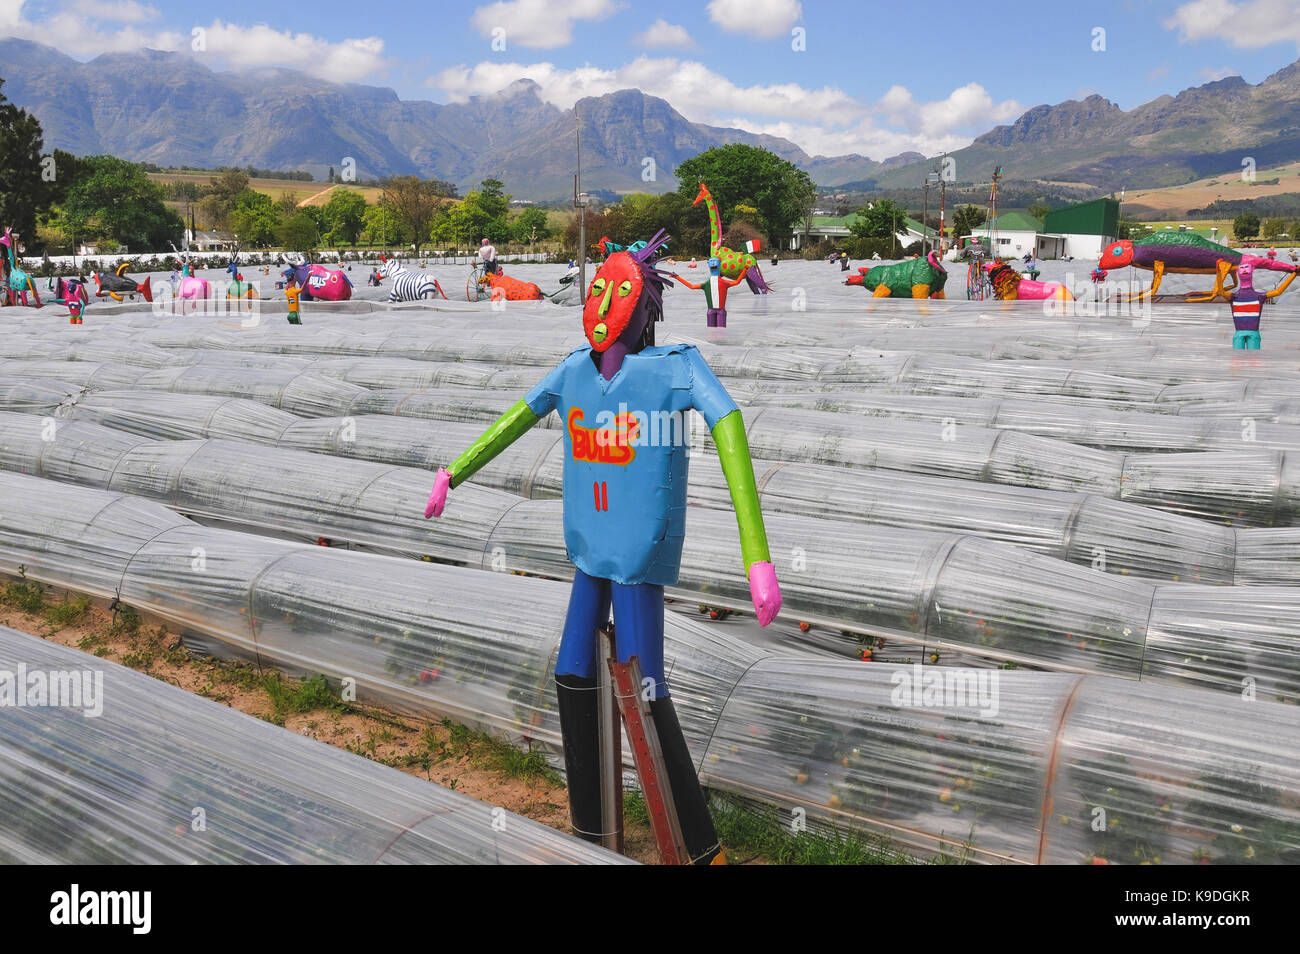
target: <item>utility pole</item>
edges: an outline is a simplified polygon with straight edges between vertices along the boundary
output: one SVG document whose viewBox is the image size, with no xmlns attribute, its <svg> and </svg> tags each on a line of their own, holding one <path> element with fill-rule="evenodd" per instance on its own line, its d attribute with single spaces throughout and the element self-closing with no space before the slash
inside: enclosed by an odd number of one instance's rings
<svg viewBox="0 0 1300 954">
<path fill-rule="evenodd" d="M 581 147 L 580 120 L 576 102 L 575 104 L 575 129 L 577 145 L 577 172 L 575 176 L 574 195 L 574 205 L 579 215 L 579 243 L 578 254 L 580 294 L 585 296 L 587 287 L 586 276 L 585 208 L 590 199 L 581 191 Z"/>
<path fill-rule="evenodd" d="M 941 173 L 940 177 L 941 199 L 940 225 L 939 228 L 939 243 L 940 257 L 942 257 L 945 251 L 944 245 L 945 241 L 946 225 L 946 185 L 947 179 L 945 175 Z M 941 161 L 941 169 L 947 170 L 947 154 L 945 153 Z"/>
<path fill-rule="evenodd" d="M 937 172 L 932 172 L 927 174 L 923 183 L 923 192 L 924 196 L 923 205 L 923 215 L 921 223 L 922 227 L 922 254 L 923 258 L 928 252 L 929 248 L 927 217 L 928 219 L 928 192 L 931 187 L 939 182 L 941 178 Z"/>
</svg>

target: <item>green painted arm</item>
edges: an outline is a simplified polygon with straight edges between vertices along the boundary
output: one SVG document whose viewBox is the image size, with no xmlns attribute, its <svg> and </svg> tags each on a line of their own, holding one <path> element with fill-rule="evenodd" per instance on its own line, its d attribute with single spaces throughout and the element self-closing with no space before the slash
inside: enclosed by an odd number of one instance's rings
<svg viewBox="0 0 1300 954">
<path fill-rule="evenodd" d="M 496 421 L 447 468 L 451 476 L 450 486 L 454 488 L 466 480 L 496 457 L 511 444 L 535 425 L 539 419 L 522 398 Z"/>
<path fill-rule="evenodd" d="M 711 431 L 737 516 L 744 565 L 747 576 L 752 564 L 758 562 L 771 562 L 752 462 L 741 412 L 737 409 L 720 419 Z"/>
</svg>

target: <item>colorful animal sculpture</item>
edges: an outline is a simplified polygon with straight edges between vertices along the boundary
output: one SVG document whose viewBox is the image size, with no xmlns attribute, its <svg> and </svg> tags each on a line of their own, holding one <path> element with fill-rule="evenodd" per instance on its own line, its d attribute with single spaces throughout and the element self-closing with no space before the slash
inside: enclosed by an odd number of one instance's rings
<svg viewBox="0 0 1300 954">
<path fill-rule="evenodd" d="M 1259 329 L 1264 305 L 1294 280 L 1300 266 L 1278 262 L 1274 256 L 1262 257 L 1244 252 L 1239 259 L 1237 274 L 1239 285 L 1230 298 L 1234 327 L 1233 349 L 1259 350 L 1261 343 Z M 1262 269 L 1289 273 L 1272 295 L 1260 292 L 1254 288 L 1254 277 L 1256 269 Z"/>
<path fill-rule="evenodd" d="M 1065 285 L 1053 282 L 1043 282 L 1025 277 L 1010 265 L 1000 262 L 985 262 L 983 266 L 993 287 L 996 298 L 1000 300 L 1074 300 L 1074 296 Z"/>
<path fill-rule="evenodd" d="M 231 276 L 226 295 L 227 300 L 239 300 L 250 303 L 248 308 L 252 308 L 251 301 L 260 297 L 256 286 L 251 282 L 245 280 L 239 269 L 239 257 L 240 247 L 237 242 L 226 269 Z"/>
<path fill-rule="evenodd" d="M 61 277 L 57 279 L 47 279 L 47 285 L 51 293 L 50 302 L 64 305 L 69 311 L 70 324 L 77 325 L 83 324 L 83 315 L 89 304 L 89 297 L 85 288 L 85 280 L 81 278 L 66 280 Z"/>
<path fill-rule="evenodd" d="M 15 242 L 10 228 L 6 227 L 3 236 L 0 236 L 0 244 L 5 247 L 8 261 L 7 296 L 10 304 L 17 304 L 20 296 L 23 307 L 28 306 L 28 293 L 34 298 L 36 309 L 43 306 L 33 278 L 29 273 L 19 267 L 17 263 Z"/>
<path fill-rule="evenodd" d="M 919 257 L 892 264 L 876 266 L 872 268 L 860 267 L 859 274 L 845 280 L 845 285 L 858 285 L 872 289 L 873 297 L 896 297 L 945 299 L 944 288 L 948 275 L 935 250 L 931 250 L 925 258 Z"/>
<path fill-rule="evenodd" d="M 78 278 L 67 280 L 60 277 L 47 279 L 47 286 L 51 293 L 50 302 L 67 306 L 71 313 L 74 302 L 79 306 L 78 311 L 82 310 L 89 302 L 89 297 L 86 291 L 84 279 Z"/>
<path fill-rule="evenodd" d="M 735 280 L 722 277 L 720 260 L 712 257 L 708 262 L 710 277 L 708 281 L 697 284 L 689 281 L 673 272 L 673 278 L 678 282 L 694 290 L 704 290 L 707 306 L 706 321 L 708 327 L 726 327 L 726 298 L 728 289 L 740 283 L 745 277 L 744 270 Z"/>
<path fill-rule="evenodd" d="M 439 297 L 447 298 L 436 279 L 427 275 L 421 275 L 416 271 L 409 269 L 397 259 L 391 259 L 381 256 L 381 264 L 376 273 L 376 286 L 381 279 L 392 279 L 392 285 L 388 298 L 389 302 L 413 301 Z"/>
<path fill-rule="evenodd" d="M 764 279 L 753 254 L 749 252 L 740 252 L 727 248 L 721 244 L 722 240 L 721 218 L 715 201 L 704 183 L 700 183 L 700 188 L 693 205 L 698 205 L 701 201 L 705 202 L 708 211 L 710 223 L 710 257 L 719 259 L 721 266 L 721 274 L 728 279 L 739 279 L 743 274 L 753 294 L 766 294 L 771 289 Z M 758 251 L 758 243 L 753 243 L 753 251 Z"/>
<path fill-rule="evenodd" d="M 498 300 L 503 298 L 507 300 L 541 300 L 546 297 L 537 284 L 530 282 L 526 282 L 507 276 L 499 267 L 496 271 L 488 274 L 481 280 L 492 289 L 491 296 L 493 300 Z"/>
<path fill-rule="evenodd" d="M 200 307 L 199 302 L 205 302 L 213 296 L 210 282 L 194 275 L 188 247 L 183 253 L 172 244 L 173 249 L 182 266 L 181 274 L 176 291 L 176 298 L 182 303 L 181 311 L 197 311 Z M 188 307 L 183 303 L 188 303 Z"/>
<path fill-rule="evenodd" d="M 655 346 L 655 330 L 669 276 L 654 267 L 653 256 L 663 239 L 659 232 L 640 253 L 615 252 L 599 268 L 585 298 L 582 324 L 588 342 L 561 362 L 453 462 L 439 470 L 424 516 L 441 516 L 450 490 L 462 484 L 554 410 L 563 424 L 563 522 L 567 554 L 576 567 L 571 597 L 553 668 L 573 830 L 591 842 L 618 828 L 622 802 L 606 813 L 601 796 L 600 707 L 611 703 L 597 691 L 600 631 L 609 630 L 612 609 L 616 662 L 638 657 L 645 679 L 641 690 L 663 758 L 663 782 L 676 809 L 689 862 L 711 864 L 722 850 L 670 695 L 664 668 L 664 587 L 677 583 L 686 527 L 687 477 L 686 435 L 670 422 L 696 409 L 709 425 L 737 513 L 741 554 L 759 624 L 766 627 L 781 609 L 780 589 L 770 555 L 741 411 L 693 345 Z"/>
<path fill-rule="evenodd" d="M 1155 296 L 1165 274 L 1203 274 L 1216 276 L 1211 291 L 1190 293 L 1185 296 L 1186 302 L 1230 301 L 1237 282 L 1237 270 L 1242 257 L 1241 253 L 1205 239 L 1195 233 L 1163 230 L 1137 240 L 1121 240 L 1111 243 L 1102 251 L 1099 267 L 1108 270 L 1128 265 L 1153 272 L 1152 286 L 1134 296 L 1137 300 Z M 1282 293 L 1291 282 L 1288 278 L 1276 288 L 1264 294 L 1266 298 L 1273 298 Z"/>
<path fill-rule="evenodd" d="M 302 289 L 302 300 L 345 301 L 350 300 L 352 293 L 352 283 L 344 271 L 309 263 L 299 255 L 296 260 L 287 258 L 282 259 L 288 264 L 282 273 L 287 283 L 295 283 Z"/>
<path fill-rule="evenodd" d="M 108 296 L 119 302 L 123 301 L 125 296 L 133 297 L 139 293 L 146 302 L 152 302 L 151 276 L 147 276 L 143 282 L 139 283 L 124 274 L 129 266 L 125 262 L 120 264 L 114 273 L 92 272 L 92 277 L 96 284 L 96 297 Z"/>
</svg>

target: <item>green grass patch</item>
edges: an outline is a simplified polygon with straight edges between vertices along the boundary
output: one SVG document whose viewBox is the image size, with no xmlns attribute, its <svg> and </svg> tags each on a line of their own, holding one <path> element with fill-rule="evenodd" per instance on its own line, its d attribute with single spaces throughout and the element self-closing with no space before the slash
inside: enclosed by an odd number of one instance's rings
<svg viewBox="0 0 1300 954">
<path fill-rule="evenodd" d="M 282 726 L 288 715 L 322 710 L 333 711 L 346 711 L 348 706 L 323 675 L 319 674 L 307 680 L 296 682 L 287 681 L 279 672 L 269 672 L 262 677 L 262 687 L 266 692 L 273 708 L 268 719 Z"/>
<path fill-rule="evenodd" d="M 810 827 L 797 832 L 773 809 L 758 809 L 733 797 L 714 792 L 711 802 L 711 812 L 722 843 L 727 849 L 730 860 L 741 861 L 747 856 L 758 856 L 778 864 L 841 866 L 915 864 L 925 863 L 894 846 L 889 839 L 834 828 Z M 964 863 L 964 857 L 941 856 L 932 863 Z"/>
<path fill-rule="evenodd" d="M 466 758 L 476 767 L 494 771 L 506 778 L 559 784 L 560 776 L 551 767 L 540 749 L 520 750 L 510 743 L 444 718 L 439 724 L 449 732 L 446 740 L 439 739 L 435 728 L 431 725 L 426 729 L 423 740 L 432 761 L 439 763 L 449 758 Z"/>
<path fill-rule="evenodd" d="M 133 636 L 138 634 L 143 621 L 139 613 L 134 608 L 120 603 L 114 610 L 113 620 L 108 629 L 109 637 Z"/>
<path fill-rule="evenodd" d="M 37 582 L 26 580 L 26 566 L 21 564 L 18 568 L 19 579 L 5 584 L 0 590 L 0 604 L 14 608 L 29 614 L 38 614 L 45 608 L 46 591 L 43 585 Z"/>
<path fill-rule="evenodd" d="M 91 606 L 90 598 L 83 596 L 70 596 L 64 600 L 46 608 L 44 614 L 46 622 L 57 631 L 66 627 L 77 624 L 85 620 L 89 614 Z"/>
</svg>

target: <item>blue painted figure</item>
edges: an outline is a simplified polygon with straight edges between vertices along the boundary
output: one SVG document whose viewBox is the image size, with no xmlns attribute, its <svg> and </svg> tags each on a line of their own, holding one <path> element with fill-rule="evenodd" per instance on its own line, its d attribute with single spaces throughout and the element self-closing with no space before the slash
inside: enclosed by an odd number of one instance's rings
<svg viewBox="0 0 1300 954">
<path fill-rule="evenodd" d="M 685 531 L 689 416 L 692 409 L 701 413 L 711 431 L 737 512 L 743 560 L 758 620 L 767 626 L 780 610 L 781 596 L 769 552 L 741 413 L 697 350 L 689 345 L 655 346 L 654 326 L 662 317 L 662 293 L 670 277 L 651 261 L 666 242 L 661 232 L 640 251 L 612 253 L 596 274 L 585 297 L 583 321 L 588 344 L 572 353 L 448 467 L 440 470 L 425 515 L 441 515 L 449 488 L 459 485 L 550 412 L 558 412 L 564 423 L 564 528 L 567 553 L 576 570 L 556 665 L 556 682 L 573 828 L 582 837 L 599 842 L 602 832 L 597 698 L 598 632 L 613 617 L 619 661 L 637 656 L 645 676 L 653 681 L 649 706 L 665 758 L 668 780 L 692 860 L 710 864 L 721 850 L 665 680 L 663 586 L 677 583 Z"/>
</svg>

